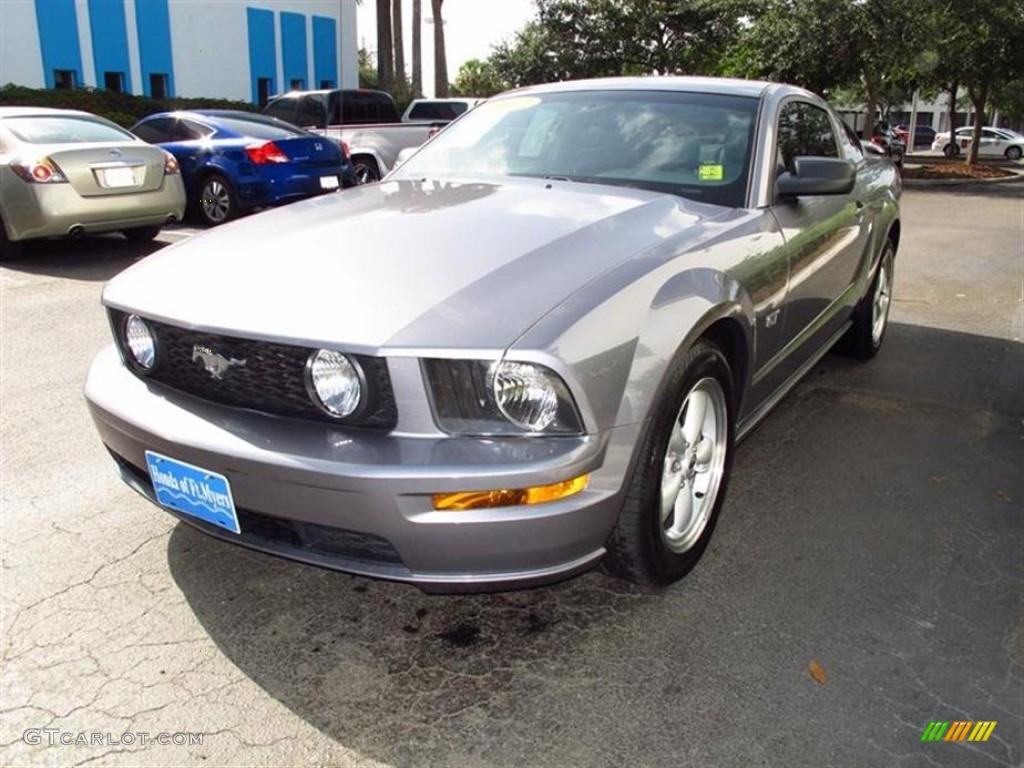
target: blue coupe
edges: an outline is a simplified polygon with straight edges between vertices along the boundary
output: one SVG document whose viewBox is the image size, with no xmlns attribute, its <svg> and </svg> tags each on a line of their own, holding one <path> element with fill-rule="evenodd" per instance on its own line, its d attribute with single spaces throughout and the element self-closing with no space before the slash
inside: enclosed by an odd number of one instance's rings
<svg viewBox="0 0 1024 768">
<path fill-rule="evenodd" d="M 266 116 L 237 111 L 219 110 L 197 110 L 159 113 L 146 117 L 130 129 L 136 136 L 173 154 L 181 167 L 190 209 L 208 225 L 225 223 L 247 209 L 277 205 L 355 185 L 353 167 L 344 148 L 331 140 Z"/>
</svg>

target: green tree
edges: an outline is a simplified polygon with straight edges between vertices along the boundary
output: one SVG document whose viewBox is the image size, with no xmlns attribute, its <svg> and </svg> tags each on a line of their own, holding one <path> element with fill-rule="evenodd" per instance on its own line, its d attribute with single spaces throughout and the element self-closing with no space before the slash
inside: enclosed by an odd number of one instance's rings
<svg viewBox="0 0 1024 768">
<path fill-rule="evenodd" d="M 719 72 L 723 55 L 740 33 L 741 19 L 749 9 L 747 0 L 537 0 L 538 15 L 510 40 L 496 47 L 489 61 L 505 81 L 516 86 L 543 82 L 592 77 L 638 74 L 710 74 Z"/>
<path fill-rule="evenodd" d="M 977 135 L 986 120 L 986 106 L 991 98 L 998 98 L 1016 80 L 1024 76 L 1024 0 L 974 0 L 968 12 L 962 4 L 951 0 L 937 0 L 923 9 L 918 23 L 928 38 L 919 59 L 927 65 L 921 68 L 921 81 L 926 87 L 939 88 L 950 94 L 950 127 L 955 126 L 956 94 L 961 86 L 965 87 L 974 110 L 974 127 Z M 973 143 L 965 161 L 970 164 L 977 163 L 978 143 Z"/>
<path fill-rule="evenodd" d="M 843 89 L 865 103 L 870 115 L 884 114 L 888 107 L 912 93 L 914 85 L 911 65 L 916 52 L 912 0 L 771 0 L 754 15 L 726 60 L 732 74 L 788 82 L 826 96 Z"/>
<path fill-rule="evenodd" d="M 377 89 L 379 84 L 376 66 L 369 53 L 365 48 L 360 48 L 358 52 L 359 76 L 359 86 L 362 88 L 373 89 Z"/>
<path fill-rule="evenodd" d="M 475 97 L 490 97 L 507 89 L 508 85 L 499 75 L 497 71 L 490 61 L 484 61 L 477 59 L 471 59 L 462 65 L 454 81 L 452 91 L 456 96 Z"/>
</svg>

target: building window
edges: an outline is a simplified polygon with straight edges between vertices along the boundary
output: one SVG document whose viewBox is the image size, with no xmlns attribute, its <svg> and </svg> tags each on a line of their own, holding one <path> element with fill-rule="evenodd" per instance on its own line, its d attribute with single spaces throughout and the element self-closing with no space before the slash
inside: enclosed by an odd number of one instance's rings
<svg viewBox="0 0 1024 768">
<path fill-rule="evenodd" d="M 259 106 L 264 107 L 272 94 L 273 86 L 273 82 L 271 78 L 258 78 L 257 83 L 257 89 Z"/>
<path fill-rule="evenodd" d="M 293 78 L 290 82 L 290 90 L 301 90 L 305 89 L 305 80 L 300 78 Z"/>
<path fill-rule="evenodd" d="M 76 74 L 74 70 L 64 70 L 58 69 L 54 71 L 54 87 L 57 89 L 73 89 L 76 84 Z"/>
<path fill-rule="evenodd" d="M 122 72 L 104 72 L 104 89 L 116 92 L 123 92 L 124 88 L 123 89 L 124 76 Z"/>
<path fill-rule="evenodd" d="M 168 89 L 169 79 L 167 74 L 160 74 L 154 73 L 149 75 L 150 87 L 150 96 L 155 99 L 167 99 L 169 88 Z"/>
<path fill-rule="evenodd" d="M 321 89 L 332 89 L 336 86 L 333 80 L 320 80 L 319 87 Z"/>
</svg>

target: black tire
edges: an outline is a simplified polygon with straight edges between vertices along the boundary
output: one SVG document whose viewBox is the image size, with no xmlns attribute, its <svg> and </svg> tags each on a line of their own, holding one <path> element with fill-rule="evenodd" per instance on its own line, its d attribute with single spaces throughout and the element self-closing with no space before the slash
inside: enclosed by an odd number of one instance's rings
<svg viewBox="0 0 1024 768">
<path fill-rule="evenodd" d="M 380 180 L 381 176 L 378 164 L 371 156 L 363 155 L 359 155 L 352 158 L 354 176 L 358 185 L 374 183 Z"/>
<path fill-rule="evenodd" d="M 1022 153 L 1021 147 L 1015 146 L 1011 146 L 1006 149 L 1005 154 L 1006 159 L 1012 161 L 1017 161 L 1021 159 Z"/>
<path fill-rule="evenodd" d="M 222 174 L 214 173 L 205 177 L 197 188 L 193 205 L 194 210 L 201 221 L 209 226 L 216 226 L 225 223 L 238 216 L 238 208 L 237 197 L 231 184 Z"/>
<path fill-rule="evenodd" d="M 160 225 L 141 227 L 126 229 L 122 233 L 126 239 L 132 242 L 140 243 L 149 242 L 156 238 L 162 229 Z"/>
<path fill-rule="evenodd" d="M 947 143 L 943 148 L 943 155 L 947 158 L 953 158 L 959 155 L 959 148 L 956 144 L 952 143 Z"/>
<path fill-rule="evenodd" d="M 894 270 L 895 246 L 891 239 L 887 239 L 874 274 L 867 291 L 858 304 L 852 316 L 853 323 L 841 340 L 837 350 L 849 356 L 865 360 L 873 358 L 881 347 L 888 325 L 888 316 L 891 303 Z M 880 330 L 875 328 L 880 316 L 881 312 Z M 884 294 L 884 302 L 880 294 L 881 290 Z"/>
<path fill-rule="evenodd" d="M 696 565 L 708 545 L 724 501 L 733 457 L 735 399 L 733 378 L 728 361 L 720 349 L 709 340 L 701 339 L 673 364 L 661 397 L 647 426 L 618 521 L 608 540 L 605 567 L 613 574 L 641 584 L 667 585 L 683 577 Z M 714 437 L 707 471 L 697 469 L 698 448 L 706 437 L 702 427 L 698 439 L 689 443 L 682 437 L 683 451 L 673 455 L 670 444 L 686 433 L 683 427 L 696 392 L 706 390 L 710 396 L 705 407 L 715 410 Z M 689 518 L 697 517 L 690 530 L 672 542 L 680 500 L 686 492 L 691 494 Z M 671 498 L 671 512 L 664 516 L 664 487 L 673 472 L 681 469 L 680 475 L 690 475 Z M 696 472 L 708 472 L 712 477 L 704 494 L 696 502 L 700 485 Z M 715 387 L 719 390 L 722 402 L 713 404 Z"/>
<path fill-rule="evenodd" d="M 11 259 L 20 254 L 22 247 L 21 243 L 9 240 L 3 220 L 0 218 L 0 261 L 5 261 Z"/>
</svg>

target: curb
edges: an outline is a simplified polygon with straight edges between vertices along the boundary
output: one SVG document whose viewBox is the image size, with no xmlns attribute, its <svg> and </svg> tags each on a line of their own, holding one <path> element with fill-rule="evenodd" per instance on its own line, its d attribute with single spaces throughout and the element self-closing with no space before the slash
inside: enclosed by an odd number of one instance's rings
<svg viewBox="0 0 1024 768">
<path fill-rule="evenodd" d="M 939 187 L 948 186 L 952 187 L 974 185 L 1003 184 L 1021 182 L 1024 178 L 1024 170 L 1012 169 L 1013 176 L 983 179 L 902 179 L 902 185 L 903 189 L 912 188 Z"/>
</svg>

